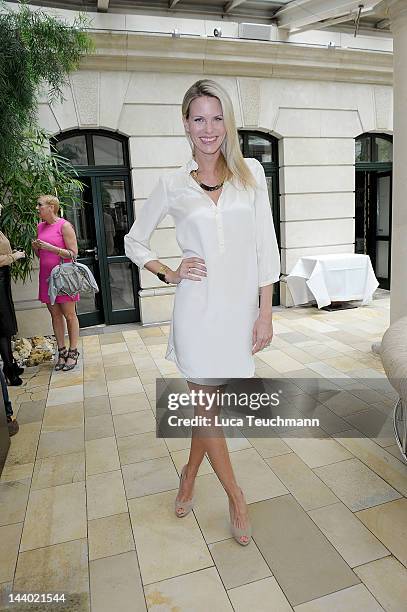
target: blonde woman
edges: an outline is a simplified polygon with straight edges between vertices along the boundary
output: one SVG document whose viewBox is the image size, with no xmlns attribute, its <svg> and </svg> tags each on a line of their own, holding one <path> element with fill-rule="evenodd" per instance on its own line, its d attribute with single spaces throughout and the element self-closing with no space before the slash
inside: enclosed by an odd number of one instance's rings
<svg viewBox="0 0 407 612">
<path fill-rule="evenodd" d="M 55 305 L 51 305 L 48 293 L 48 281 L 52 268 L 61 263 L 61 257 L 65 261 L 71 261 L 72 254 L 77 255 L 78 250 L 75 232 L 71 224 L 63 218 L 58 215 L 60 204 L 57 197 L 50 195 L 41 195 L 37 202 L 37 210 L 41 221 L 38 225 L 38 238 L 31 243 L 40 260 L 39 283 L 39 300 L 46 304 L 51 316 L 52 324 L 58 347 L 58 357 L 55 369 L 66 371 L 73 369 L 77 363 L 79 355 L 77 347 L 79 335 L 79 324 L 76 312 L 75 304 L 79 299 L 79 294 L 72 297 L 64 295 L 56 297 Z M 65 321 L 66 321 L 69 339 L 69 351 L 65 346 Z"/>
<path fill-rule="evenodd" d="M 182 103 L 182 117 L 187 138 L 192 149 L 192 157 L 182 168 L 160 176 L 158 183 L 145 203 L 125 240 L 126 255 L 140 267 L 155 273 L 163 282 L 177 285 L 166 358 L 175 362 L 190 390 L 221 391 L 229 379 L 254 377 L 255 368 L 253 355 L 269 344 L 272 338 L 272 285 L 279 280 L 280 262 L 264 170 L 255 158 L 244 159 L 240 150 L 232 103 L 225 89 L 214 80 L 199 80 L 187 90 Z M 232 534 L 239 544 L 246 545 L 251 541 L 251 531 L 246 502 L 235 478 L 224 436 L 200 435 L 198 428 L 193 428 L 189 461 L 182 469 L 179 490 L 175 502 L 175 511 L 179 518 L 189 513 L 194 504 L 193 491 L 198 469 L 206 453 L 216 474 L 228 495 Z M 162 264 L 150 247 L 151 234 L 167 213 L 174 219 L 177 241 L 182 251 L 182 260 L 176 271 Z M 220 410 L 216 405 L 212 411 L 201 410 L 206 416 L 215 414 Z"/>
</svg>

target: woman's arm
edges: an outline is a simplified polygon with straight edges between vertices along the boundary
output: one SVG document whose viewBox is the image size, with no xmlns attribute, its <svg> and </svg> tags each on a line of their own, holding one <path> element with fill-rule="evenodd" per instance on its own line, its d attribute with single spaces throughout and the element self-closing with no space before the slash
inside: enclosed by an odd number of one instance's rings
<svg viewBox="0 0 407 612">
<path fill-rule="evenodd" d="M 13 263 L 14 263 L 15 259 L 13 256 L 13 254 L 3 254 L 5 255 L 0 255 L 0 267 L 9 266 Z"/>
<path fill-rule="evenodd" d="M 58 248 L 58 254 L 62 257 L 70 257 L 71 255 L 70 250 L 76 257 L 78 254 L 78 249 L 76 235 L 73 227 L 70 222 L 65 222 L 62 227 L 62 233 L 65 243 L 66 249 Z"/>
</svg>

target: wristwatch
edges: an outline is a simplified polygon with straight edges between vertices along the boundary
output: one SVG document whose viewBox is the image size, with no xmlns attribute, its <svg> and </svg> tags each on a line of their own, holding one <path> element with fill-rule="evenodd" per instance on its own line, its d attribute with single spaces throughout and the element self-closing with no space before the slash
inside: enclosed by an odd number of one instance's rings
<svg viewBox="0 0 407 612">
<path fill-rule="evenodd" d="M 171 284 L 167 281 L 165 277 L 165 273 L 169 270 L 166 266 L 162 264 L 159 270 L 156 274 L 159 279 L 163 282 L 167 284 Z"/>
</svg>

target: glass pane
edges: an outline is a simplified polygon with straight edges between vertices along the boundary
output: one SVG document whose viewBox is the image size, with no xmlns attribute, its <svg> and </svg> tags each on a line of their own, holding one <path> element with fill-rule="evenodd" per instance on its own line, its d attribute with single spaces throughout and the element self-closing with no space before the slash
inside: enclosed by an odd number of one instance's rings
<svg viewBox="0 0 407 612">
<path fill-rule="evenodd" d="M 77 304 L 77 313 L 80 314 L 92 313 L 100 309 L 98 303 L 101 298 L 99 293 L 94 295 L 90 294 L 85 294 L 81 295 L 79 302 Z M 98 279 L 97 273 L 93 264 L 87 260 L 85 265 L 87 265 L 91 271 L 98 283 L 100 290 L 100 282 Z"/>
<path fill-rule="evenodd" d="M 363 137 L 355 141 L 355 162 L 366 162 L 371 161 L 370 156 L 370 137 Z"/>
<path fill-rule="evenodd" d="M 123 154 L 123 146 L 122 142 L 115 139 L 99 135 L 95 135 L 93 138 L 94 153 L 95 165 L 124 165 Z"/>
<path fill-rule="evenodd" d="M 388 278 L 388 257 L 389 245 L 388 241 L 377 240 L 376 245 L 376 268 L 375 273 L 378 278 Z"/>
<path fill-rule="evenodd" d="M 392 162 L 392 158 L 393 148 L 392 142 L 383 138 L 377 137 L 375 138 L 376 152 L 376 158 L 378 162 Z"/>
<path fill-rule="evenodd" d="M 134 309 L 134 297 L 132 279 L 131 263 L 126 261 L 127 262 L 113 263 L 109 263 L 109 276 L 112 305 L 113 310 Z"/>
<path fill-rule="evenodd" d="M 248 139 L 248 148 L 247 157 L 252 157 L 257 158 L 260 162 L 264 163 L 268 163 L 272 161 L 272 143 L 268 140 L 259 136 L 253 134 L 249 134 Z"/>
<path fill-rule="evenodd" d="M 73 165 L 88 165 L 86 142 L 85 135 L 78 135 L 60 141 L 55 144 L 56 149 L 60 155 L 70 160 Z"/>
<path fill-rule="evenodd" d="M 376 228 L 377 236 L 389 236 L 390 208 L 390 176 L 379 176 L 377 184 L 377 209 L 376 213 L 377 217 L 377 226 Z"/>
<path fill-rule="evenodd" d="M 129 232 L 125 186 L 124 180 L 116 179 L 108 179 L 100 181 L 103 210 L 104 226 L 107 256 L 121 255 L 125 255 L 124 246 L 124 236 Z"/>
<path fill-rule="evenodd" d="M 77 198 L 73 204 L 64 208 L 64 216 L 74 227 L 77 239 L 78 247 L 78 257 L 87 257 L 90 255 L 86 251 L 94 248 L 96 244 L 95 226 L 93 212 L 92 196 L 89 186 L 85 186 L 84 192 L 78 192 Z"/>
<path fill-rule="evenodd" d="M 243 137 L 241 133 L 240 132 L 238 133 L 239 143 L 240 148 L 243 152 Z"/>
</svg>

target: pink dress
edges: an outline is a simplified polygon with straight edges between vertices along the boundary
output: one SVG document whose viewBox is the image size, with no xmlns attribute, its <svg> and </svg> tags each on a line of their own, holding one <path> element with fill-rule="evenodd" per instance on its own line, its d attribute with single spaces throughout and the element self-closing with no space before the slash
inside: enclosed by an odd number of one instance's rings
<svg viewBox="0 0 407 612">
<path fill-rule="evenodd" d="M 39 292 L 38 299 L 44 303 L 50 303 L 50 299 L 48 293 L 48 279 L 53 268 L 61 262 L 61 258 L 55 253 L 40 248 L 39 253 L 40 266 L 39 277 Z M 40 222 L 38 225 L 38 239 L 60 248 L 65 249 L 66 247 L 62 232 L 62 227 L 67 220 L 60 218 L 53 224 L 49 224 L 46 222 Z M 56 297 L 56 303 L 78 301 L 80 296 L 79 293 L 72 297 L 63 295 Z M 64 262 L 69 262 L 71 259 L 64 259 Z"/>
</svg>

